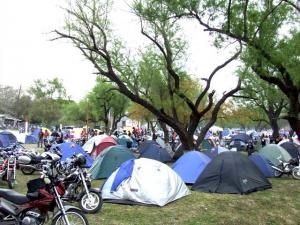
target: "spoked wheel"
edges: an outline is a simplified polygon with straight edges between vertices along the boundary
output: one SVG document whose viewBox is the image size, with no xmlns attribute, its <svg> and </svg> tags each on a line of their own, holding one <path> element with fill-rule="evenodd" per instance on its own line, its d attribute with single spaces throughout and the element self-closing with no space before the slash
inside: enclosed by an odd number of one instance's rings
<svg viewBox="0 0 300 225">
<path fill-rule="evenodd" d="M 13 189 L 15 184 L 14 176 L 12 171 L 8 171 L 8 179 L 7 177 L 8 187 L 11 189 Z"/>
<path fill-rule="evenodd" d="M 86 193 L 83 194 L 80 200 L 80 207 L 84 212 L 89 213 L 94 213 L 100 210 L 102 206 L 103 202 L 101 197 L 101 193 L 93 190 L 90 190 L 89 193 L 89 195 Z"/>
<path fill-rule="evenodd" d="M 292 175 L 294 179 L 296 179 L 300 180 L 300 168 L 294 168 L 292 171 Z"/>
<path fill-rule="evenodd" d="M 66 215 L 70 224 L 71 225 L 88 225 L 88 221 L 84 214 L 79 210 L 75 209 L 68 209 L 70 210 L 66 211 Z M 54 218 L 53 223 L 52 221 L 51 225 L 65 225 L 65 222 L 64 217 L 61 213 L 59 216 Z"/>
<path fill-rule="evenodd" d="M 35 171 L 35 169 L 34 168 L 26 167 L 21 167 L 21 170 L 24 175 L 30 175 L 34 173 Z"/>
</svg>

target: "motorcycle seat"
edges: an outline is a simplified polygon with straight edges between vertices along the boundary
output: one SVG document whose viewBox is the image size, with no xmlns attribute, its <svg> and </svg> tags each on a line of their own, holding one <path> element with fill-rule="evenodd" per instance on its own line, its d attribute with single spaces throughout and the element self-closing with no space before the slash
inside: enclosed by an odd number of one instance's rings
<svg viewBox="0 0 300 225">
<path fill-rule="evenodd" d="M 19 193 L 12 190 L 1 188 L 0 189 L 0 197 L 1 197 L 13 203 L 20 205 L 26 203 L 30 201 L 25 195 Z"/>
</svg>

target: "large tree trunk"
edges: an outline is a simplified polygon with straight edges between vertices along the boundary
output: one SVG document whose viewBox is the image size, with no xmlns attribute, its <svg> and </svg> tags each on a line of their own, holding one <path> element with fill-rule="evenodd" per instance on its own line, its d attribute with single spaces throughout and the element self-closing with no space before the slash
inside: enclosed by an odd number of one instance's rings
<svg viewBox="0 0 300 225">
<path fill-rule="evenodd" d="M 275 119 L 270 119 L 270 125 L 273 131 L 273 132 L 272 136 L 275 141 L 279 136 L 279 128 L 278 121 L 275 117 Z"/>
<path fill-rule="evenodd" d="M 159 122 L 159 123 L 164 133 L 164 139 L 165 143 L 169 143 L 169 132 L 165 123 L 160 121 Z"/>
<path fill-rule="evenodd" d="M 287 119 L 290 125 L 290 126 L 297 135 L 298 137 L 299 140 L 300 138 L 300 119 L 298 115 L 299 115 L 300 111 L 300 106 L 298 94 L 297 92 L 292 91 L 289 95 L 289 106 Z"/>
<path fill-rule="evenodd" d="M 107 117 L 106 119 L 103 120 L 105 121 L 103 121 L 105 125 L 105 133 L 108 134 L 109 132 L 109 121 Z"/>
<path fill-rule="evenodd" d="M 195 149 L 195 144 L 193 139 L 193 135 L 189 135 L 187 131 L 183 128 L 181 129 L 176 129 L 175 131 L 178 135 L 181 141 L 183 149 L 186 150 L 191 150 Z"/>
</svg>

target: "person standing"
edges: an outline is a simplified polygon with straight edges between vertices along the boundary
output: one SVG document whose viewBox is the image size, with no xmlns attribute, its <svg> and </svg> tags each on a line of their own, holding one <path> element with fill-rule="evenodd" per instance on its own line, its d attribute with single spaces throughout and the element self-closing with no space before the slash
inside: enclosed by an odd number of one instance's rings
<svg viewBox="0 0 300 225">
<path fill-rule="evenodd" d="M 42 130 L 41 128 L 38 134 L 38 141 L 37 145 L 38 149 L 40 146 L 42 149 L 43 145 L 43 140 L 44 134 Z"/>
</svg>

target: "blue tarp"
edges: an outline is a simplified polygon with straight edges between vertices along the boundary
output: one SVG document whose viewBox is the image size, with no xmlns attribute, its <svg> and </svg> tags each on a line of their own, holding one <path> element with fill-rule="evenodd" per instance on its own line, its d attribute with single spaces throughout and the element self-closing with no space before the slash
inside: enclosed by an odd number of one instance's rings
<svg viewBox="0 0 300 225">
<path fill-rule="evenodd" d="M 272 167 L 271 166 L 272 163 L 264 157 L 261 155 L 257 154 L 253 154 L 248 157 L 260 170 L 266 177 L 274 177 L 274 171 Z"/>
<path fill-rule="evenodd" d="M 196 151 L 190 151 L 181 156 L 172 166 L 172 168 L 182 179 L 185 183 L 194 184 L 199 175 L 200 175 L 207 165 L 211 160 L 208 156 L 200 152 Z"/>
<path fill-rule="evenodd" d="M 8 147 L 10 145 L 15 144 L 17 143 L 17 139 L 14 134 L 11 133 L 6 131 L 2 131 L 1 133 L 0 131 L 0 147 Z"/>
<path fill-rule="evenodd" d="M 144 150 L 140 155 L 141 158 L 147 158 L 156 160 L 162 162 L 167 162 L 172 160 L 171 156 L 169 154 L 166 150 L 167 149 L 162 148 L 159 146 L 155 144 L 151 144 L 153 145 L 148 145 L 148 148 L 144 149 Z"/>
<path fill-rule="evenodd" d="M 134 159 L 131 159 L 125 162 L 120 166 L 118 171 L 114 179 L 113 183 L 111 187 L 111 192 L 116 191 L 118 187 L 122 182 L 130 177 L 131 177 L 132 172 L 134 167 Z"/>
<path fill-rule="evenodd" d="M 61 151 L 62 155 L 62 156 L 61 160 L 64 161 L 68 158 L 70 158 L 75 154 L 80 154 L 80 153 L 84 155 L 86 159 L 86 165 L 87 167 L 91 167 L 93 163 L 93 159 L 89 156 L 89 154 L 84 151 L 82 147 L 81 147 L 75 143 L 71 142 L 66 142 L 59 145 L 58 145 Z M 51 152 L 55 146 L 52 146 L 50 150 Z"/>
</svg>

